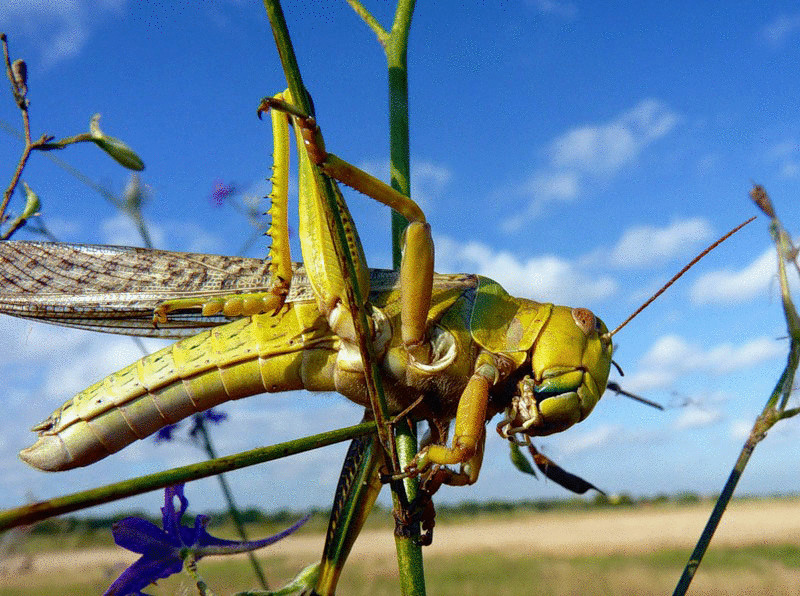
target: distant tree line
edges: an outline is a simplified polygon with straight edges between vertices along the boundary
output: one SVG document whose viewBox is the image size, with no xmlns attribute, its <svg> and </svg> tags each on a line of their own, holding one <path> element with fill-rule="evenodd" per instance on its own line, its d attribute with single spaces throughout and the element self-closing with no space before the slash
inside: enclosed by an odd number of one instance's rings
<svg viewBox="0 0 800 596">
<path fill-rule="evenodd" d="M 457 521 L 461 517 L 473 517 L 477 515 L 506 514 L 531 512 L 589 510 L 608 508 L 652 506 L 670 504 L 685 505 L 714 500 L 717 496 L 686 492 L 673 495 L 662 494 L 653 496 L 635 497 L 628 494 L 608 495 L 598 493 L 590 498 L 548 499 L 517 501 L 467 501 L 455 504 L 436 504 L 437 519 Z M 115 521 L 130 515 L 144 518 L 160 524 L 161 519 L 138 511 L 112 516 L 67 516 L 37 523 L 30 531 L 35 535 L 78 534 L 90 535 L 98 532 L 106 532 Z M 241 511 L 242 522 L 248 525 L 275 526 L 283 527 L 297 520 L 300 513 L 284 509 L 276 512 L 265 512 L 258 508 L 252 507 Z M 229 512 L 209 512 L 209 527 L 227 526 L 232 523 Z M 310 525 L 324 529 L 330 511 L 323 509 L 313 509 Z M 378 522 L 391 516 L 391 510 L 377 505 L 372 517 Z M 772 495 L 767 497 L 741 497 L 746 498 L 789 498 L 797 495 Z"/>
</svg>

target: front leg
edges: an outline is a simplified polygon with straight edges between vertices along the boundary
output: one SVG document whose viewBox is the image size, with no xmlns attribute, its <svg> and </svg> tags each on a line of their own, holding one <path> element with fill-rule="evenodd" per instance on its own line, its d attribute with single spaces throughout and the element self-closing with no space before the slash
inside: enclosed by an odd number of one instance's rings
<svg viewBox="0 0 800 596">
<path fill-rule="evenodd" d="M 455 421 L 454 434 L 451 446 L 431 445 L 422 449 L 405 470 L 412 474 L 422 473 L 434 465 L 460 465 L 460 473 L 452 472 L 441 481 L 447 484 L 457 485 L 474 483 L 477 479 L 482 461 L 485 438 L 485 430 L 486 414 L 489 396 L 489 387 L 498 381 L 499 373 L 491 354 L 484 351 L 478 356 L 474 372 L 468 382 L 459 400 Z"/>
</svg>

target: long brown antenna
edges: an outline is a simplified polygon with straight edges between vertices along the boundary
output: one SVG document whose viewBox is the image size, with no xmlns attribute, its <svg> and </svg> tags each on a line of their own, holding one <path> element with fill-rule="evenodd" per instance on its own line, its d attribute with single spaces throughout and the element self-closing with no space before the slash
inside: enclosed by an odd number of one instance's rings
<svg viewBox="0 0 800 596">
<path fill-rule="evenodd" d="M 660 289 L 647 300 L 626 319 L 612 331 L 607 334 L 609 338 L 618 332 L 648 306 L 703 257 L 732 235 L 754 220 L 757 216 L 754 216 L 737 226 L 709 246 L 692 260 L 675 275 Z"/>
</svg>

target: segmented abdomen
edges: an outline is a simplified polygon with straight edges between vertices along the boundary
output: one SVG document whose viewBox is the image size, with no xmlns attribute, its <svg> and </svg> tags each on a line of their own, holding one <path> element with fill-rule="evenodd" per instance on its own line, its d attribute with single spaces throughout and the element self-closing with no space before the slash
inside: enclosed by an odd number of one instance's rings
<svg viewBox="0 0 800 596">
<path fill-rule="evenodd" d="M 338 341 L 312 303 L 294 303 L 282 316 L 257 315 L 220 326 L 181 341 L 148 356 L 95 384 L 75 396 L 34 429 L 40 436 L 34 445 L 20 452 L 20 457 L 29 464 L 42 470 L 57 471 L 91 464 L 124 447 L 188 416 L 227 401 L 266 392 L 278 392 L 304 388 L 312 390 L 335 390 L 333 377 Z"/>
</svg>

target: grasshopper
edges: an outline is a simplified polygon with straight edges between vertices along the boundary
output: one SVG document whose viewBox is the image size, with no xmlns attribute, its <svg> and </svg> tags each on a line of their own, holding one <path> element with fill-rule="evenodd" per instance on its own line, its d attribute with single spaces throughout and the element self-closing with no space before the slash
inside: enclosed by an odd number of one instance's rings
<svg viewBox="0 0 800 596">
<path fill-rule="evenodd" d="M 41 470 L 58 471 L 89 465 L 172 423 L 226 401 L 262 393 L 295 390 L 334 391 L 367 408 L 369 401 L 352 315 L 343 299 L 346 283 L 356 283 L 367 300 L 370 339 L 378 357 L 390 412 L 429 422 L 432 438 L 405 470 L 410 474 L 446 469 L 445 484 L 473 484 L 479 476 L 488 419 L 503 412 L 496 431 L 505 439 L 527 444 L 532 437 L 562 432 L 588 416 L 606 389 L 613 352 L 612 333 L 592 311 L 511 297 L 492 279 L 470 274 L 444 275 L 433 273 L 433 241 L 422 210 L 408 197 L 326 151 L 315 119 L 298 111 L 287 92 L 262 101 L 258 112 L 271 111 L 275 149 L 270 210 L 272 243 L 268 260 L 119 247 L 27 242 L 0 242 L 0 313 L 105 332 L 181 339 L 83 390 L 33 428 L 39 438 L 19 456 Z M 326 176 L 338 180 L 399 211 L 409 220 L 400 271 L 369 269 L 347 207 L 334 182 L 351 252 L 357 256 L 356 280 L 346 280 L 334 258 L 331 223 L 310 163 L 318 164 Z M 304 264 L 291 263 L 286 214 L 288 199 L 289 123 L 293 125 L 298 151 L 300 240 Z M 448 426 L 454 420 L 453 439 L 447 444 Z"/>
</svg>

